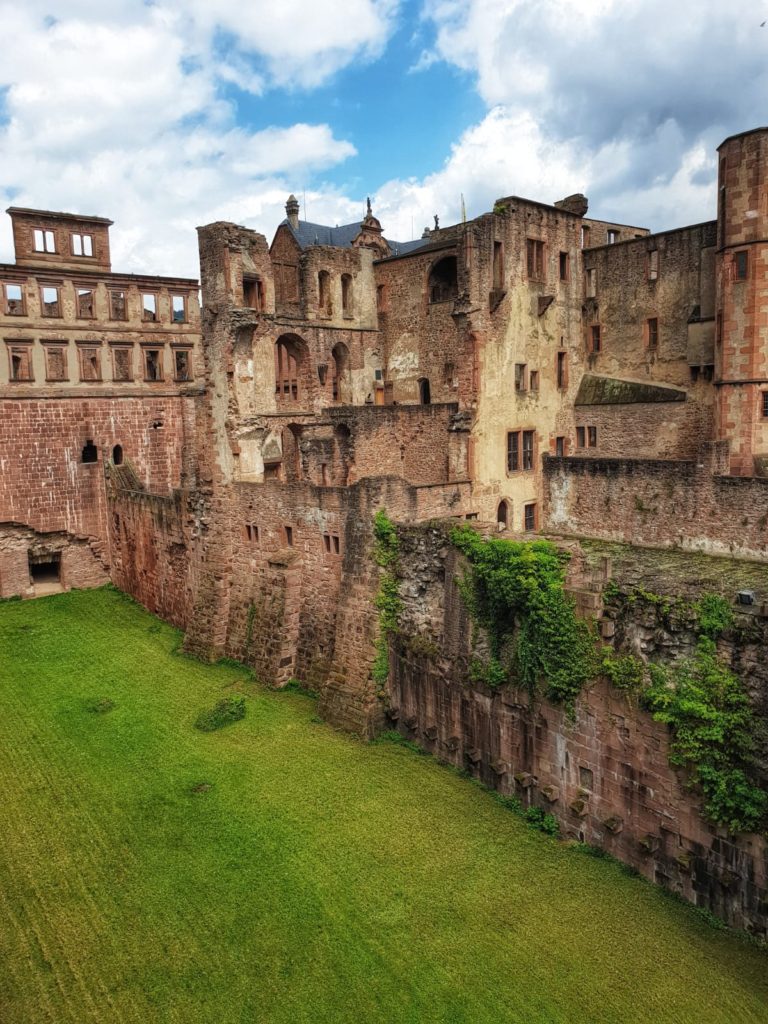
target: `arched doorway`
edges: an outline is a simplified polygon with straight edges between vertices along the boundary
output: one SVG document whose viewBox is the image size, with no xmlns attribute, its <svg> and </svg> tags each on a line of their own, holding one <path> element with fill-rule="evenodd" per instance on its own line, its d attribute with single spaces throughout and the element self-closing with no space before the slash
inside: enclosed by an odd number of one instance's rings
<svg viewBox="0 0 768 1024">
<path fill-rule="evenodd" d="M 332 396 L 334 402 L 342 403 L 349 403 L 351 399 L 350 390 L 350 355 L 349 350 L 345 343 L 339 341 L 332 350 Z"/>
<path fill-rule="evenodd" d="M 112 454 L 112 461 L 115 466 L 120 466 L 123 462 L 123 450 L 121 444 L 117 444 L 113 447 Z"/>
<path fill-rule="evenodd" d="M 502 500 L 498 505 L 497 514 L 497 525 L 500 532 L 508 529 L 509 513 L 509 505 L 506 500 Z"/>
</svg>

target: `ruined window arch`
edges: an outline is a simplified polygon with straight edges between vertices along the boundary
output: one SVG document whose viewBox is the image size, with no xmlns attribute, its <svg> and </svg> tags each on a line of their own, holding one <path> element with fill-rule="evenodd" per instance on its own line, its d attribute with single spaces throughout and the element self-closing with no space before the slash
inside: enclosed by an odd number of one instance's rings
<svg viewBox="0 0 768 1024">
<path fill-rule="evenodd" d="M 330 315 L 331 311 L 331 301 L 330 278 L 329 272 L 325 270 L 318 271 L 318 310 L 322 311 Z"/>
<path fill-rule="evenodd" d="M 457 268 L 457 260 L 455 256 L 446 256 L 433 265 L 429 275 L 428 286 L 429 303 L 448 301 L 455 298 L 458 293 Z"/>
<path fill-rule="evenodd" d="M 350 354 L 347 345 L 339 341 L 332 350 L 332 393 L 334 402 L 350 402 Z"/>
<path fill-rule="evenodd" d="M 123 462 L 123 449 L 120 444 L 116 444 L 112 450 L 112 461 L 115 466 L 121 465 Z"/>
<path fill-rule="evenodd" d="M 418 380 L 419 394 L 419 400 L 421 405 L 427 405 L 431 404 L 431 396 L 430 383 L 428 378 L 425 377 Z"/>
<path fill-rule="evenodd" d="M 498 505 L 497 514 L 497 519 L 498 529 L 501 531 L 507 529 L 509 524 L 509 505 L 506 500 L 502 500 Z"/>
<path fill-rule="evenodd" d="M 308 356 L 306 344 L 296 335 L 282 335 L 275 344 L 275 396 L 278 404 L 296 403 L 304 399 L 307 390 Z"/>
<path fill-rule="evenodd" d="M 82 449 L 81 454 L 81 463 L 93 463 L 97 462 L 98 456 L 98 452 L 97 448 L 91 439 L 88 439 Z"/>
<path fill-rule="evenodd" d="M 342 310 L 343 314 L 348 315 L 352 313 L 352 278 L 350 274 L 342 274 L 341 278 L 342 298 Z"/>
</svg>

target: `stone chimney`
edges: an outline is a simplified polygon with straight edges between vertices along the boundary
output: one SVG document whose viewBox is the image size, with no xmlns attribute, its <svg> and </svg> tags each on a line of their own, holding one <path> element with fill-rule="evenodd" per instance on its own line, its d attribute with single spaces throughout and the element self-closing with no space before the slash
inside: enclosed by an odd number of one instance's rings
<svg viewBox="0 0 768 1024">
<path fill-rule="evenodd" d="M 299 222 L 299 211 L 300 207 L 295 195 L 291 194 L 288 198 L 285 208 L 287 219 L 294 230 L 298 230 Z"/>
<path fill-rule="evenodd" d="M 582 194 L 574 194 L 554 203 L 554 206 L 581 217 L 586 216 L 588 209 L 588 202 L 587 197 Z"/>
</svg>

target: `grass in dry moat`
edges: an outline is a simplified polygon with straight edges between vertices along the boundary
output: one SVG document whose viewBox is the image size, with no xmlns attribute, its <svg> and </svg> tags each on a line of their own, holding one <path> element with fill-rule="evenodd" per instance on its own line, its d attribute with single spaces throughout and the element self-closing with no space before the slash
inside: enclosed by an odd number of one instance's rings
<svg viewBox="0 0 768 1024">
<path fill-rule="evenodd" d="M 609 863 L 588 858 L 532 830 L 487 795 L 432 761 L 392 744 L 365 745 L 316 722 L 313 702 L 299 695 L 267 692 L 232 665 L 206 666 L 175 653 L 180 635 L 114 591 L 101 590 L 0 605 L 0 1020 L 5 1024 L 156 1024 L 401 1022 L 455 1024 L 745 1024 L 768 1021 L 768 959 L 763 952 L 702 922 L 695 913 Z M 198 714 L 233 692 L 246 694 L 246 719 L 210 734 L 193 728 Z"/>
</svg>

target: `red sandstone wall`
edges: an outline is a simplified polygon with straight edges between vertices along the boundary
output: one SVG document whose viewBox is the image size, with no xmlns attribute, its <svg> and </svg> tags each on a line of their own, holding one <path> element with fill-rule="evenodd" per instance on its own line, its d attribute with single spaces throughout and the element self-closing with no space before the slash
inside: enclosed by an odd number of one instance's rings
<svg viewBox="0 0 768 1024">
<path fill-rule="evenodd" d="M 697 456 L 703 444 L 713 437 L 713 405 L 704 398 L 678 402 L 577 406 L 575 410 L 575 426 L 597 427 L 597 445 L 577 450 L 574 442 L 574 455 L 586 457 L 607 457 L 643 459 L 691 459 Z"/>
</svg>

